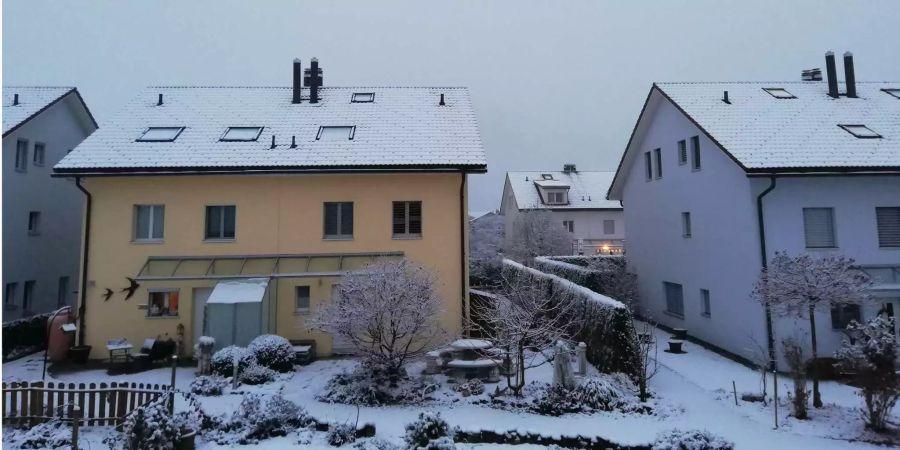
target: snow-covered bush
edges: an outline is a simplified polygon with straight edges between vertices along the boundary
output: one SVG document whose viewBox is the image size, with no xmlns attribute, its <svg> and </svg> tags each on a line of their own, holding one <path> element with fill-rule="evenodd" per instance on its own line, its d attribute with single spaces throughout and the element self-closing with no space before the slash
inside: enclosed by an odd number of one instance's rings
<svg viewBox="0 0 900 450">
<path fill-rule="evenodd" d="M 281 336 L 268 334 L 258 336 L 251 341 L 247 348 L 255 357 L 258 364 L 279 372 L 288 372 L 292 370 L 295 356 L 293 347 L 287 339 Z"/>
<path fill-rule="evenodd" d="M 361 440 L 354 442 L 353 448 L 357 450 L 400 450 L 399 446 L 387 440 L 375 437 L 375 438 Z"/>
<path fill-rule="evenodd" d="M 135 409 L 125 417 L 122 427 L 122 435 L 124 447 L 129 450 L 172 450 L 179 440 L 182 431 L 168 411 L 167 406 L 168 396 L 163 396 L 157 400 Z"/>
<path fill-rule="evenodd" d="M 442 438 L 448 438 L 452 449 L 453 447 L 453 433 L 446 421 L 442 418 L 438 412 L 423 412 L 419 414 L 417 421 L 407 424 L 406 429 L 405 441 L 408 449 L 433 448 L 440 448 L 438 447 L 430 447 L 431 443 Z M 445 445 L 446 442 L 439 443 Z"/>
<path fill-rule="evenodd" d="M 845 340 L 837 354 L 839 365 L 842 369 L 855 373 L 855 379 L 861 390 L 859 394 L 864 399 L 864 406 L 861 410 L 862 416 L 868 427 L 876 431 L 886 431 L 888 417 L 900 397 L 900 379 L 895 370 L 897 358 L 897 342 L 894 332 L 894 318 L 886 319 L 879 316 L 862 325 L 853 320 L 847 328 L 847 333 L 854 338 L 853 342 Z"/>
<path fill-rule="evenodd" d="M 242 383 L 250 385 L 257 385 L 267 383 L 273 381 L 276 375 L 275 371 L 267 367 L 255 363 L 250 365 L 240 373 L 239 378 Z"/>
<path fill-rule="evenodd" d="M 734 444 L 705 430 L 683 430 L 674 429 L 658 434 L 652 446 L 652 450 L 734 450 Z"/>
<path fill-rule="evenodd" d="M 228 381 L 223 377 L 216 375 L 205 376 L 201 375 L 191 381 L 190 388 L 191 393 L 206 396 L 218 396 L 222 394 L 224 390 L 228 385 Z"/>
<path fill-rule="evenodd" d="M 453 389 L 464 397 L 475 395 L 480 395 L 484 393 L 485 389 L 484 383 L 478 378 L 476 378 L 457 384 Z"/>
<path fill-rule="evenodd" d="M 419 404 L 431 398 L 430 394 L 436 390 L 437 385 L 428 383 L 426 379 L 408 377 L 403 370 L 394 385 L 389 380 L 389 376 L 384 369 L 366 364 L 362 364 L 350 372 L 345 372 L 335 375 L 328 383 L 324 391 L 318 395 L 317 399 L 323 402 L 373 406 L 396 404 Z"/>
<path fill-rule="evenodd" d="M 211 361 L 211 373 L 230 378 L 233 374 L 233 366 L 235 357 L 239 359 L 238 370 L 239 374 L 246 368 L 255 363 L 256 359 L 254 355 L 245 348 L 232 345 L 221 349 L 213 354 Z"/>
<path fill-rule="evenodd" d="M 63 448 L 68 449 L 71 445 L 71 426 L 59 420 L 53 420 L 24 430 L 10 429 L 4 429 L 4 445 L 10 448 L 31 449 L 54 449 Z"/>
<path fill-rule="evenodd" d="M 456 446 L 454 440 L 451 438 L 446 436 L 440 438 L 431 440 L 424 446 L 416 448 L 418 450 L 455 450 Z"/>
<path fill-rule="evenodd" d="M 204 428 L 204 439 L 222 445 L 239 445 L 256 444 L 259 440 L 277 436 L 284 436 L 300 427 L 309 426 L 313 421 L 305 410 L 277 393 L 263 404 L 259 395 L 247 393 L 243 396 L 240 406 L 234 412 L 229 420 L 208 424 Z"/>
<path fill-rule="evenodd" d="M 331 445 L 337 447 L 352 443 L 356 440 L 356 430 L 354 426 L 350 424 L 335 424 L 330 426 L 325 440 Z"/>
</svg>

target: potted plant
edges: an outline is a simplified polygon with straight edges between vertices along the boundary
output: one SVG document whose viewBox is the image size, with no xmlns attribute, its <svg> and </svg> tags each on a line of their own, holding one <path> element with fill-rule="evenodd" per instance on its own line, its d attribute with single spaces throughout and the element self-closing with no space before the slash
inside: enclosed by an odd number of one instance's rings
<svg viewBox="0 0 900 450">
<path fill-rule="evenodd" d="M 87 362 L 92 346 L 88 345 L 76 345 L 69 348 L 68 356 L 74 363 L 79 364 L 83 364 Z"/>
</svg>

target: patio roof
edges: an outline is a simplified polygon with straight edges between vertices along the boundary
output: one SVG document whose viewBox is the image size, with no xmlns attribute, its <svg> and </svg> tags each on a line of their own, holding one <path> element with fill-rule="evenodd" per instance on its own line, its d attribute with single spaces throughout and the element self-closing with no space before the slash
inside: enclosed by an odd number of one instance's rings
<svg viewBox="0 0 900 450">
<path fill-rule="evenodd" d="M 242 255 L 210 256 L 150 256 L 134 279 L 141 281 L 170 280 L 221 279 L 261 277 L 284 278 L 327 277 L 341 276 L 350 271 L 359 269 L 382 258 L 398 259 L 403 257 L 403 252 L 374 252 L 370 253 L 302 254 Z"/>
</svg>

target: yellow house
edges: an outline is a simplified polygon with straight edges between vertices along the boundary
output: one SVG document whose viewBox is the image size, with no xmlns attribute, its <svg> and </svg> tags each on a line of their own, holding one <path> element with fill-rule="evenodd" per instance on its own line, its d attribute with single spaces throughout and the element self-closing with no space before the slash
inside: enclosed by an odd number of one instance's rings
<svg viewBox="0 0 900 450">
<path fill-rule="evenodd" d="M 293 340 L 315 340 L 320 355 L 342 350 L 329 336 L 308 330 L 306 321 L 319 305 L 329 302 L 342 274 L 380 258 L 408 258 L 436 273 L 444 306 L 441 322 L 448 331 L 459 333 L 467 307 L 467 174 L 486 172 L 485 156 L 466 88 L 376 87 L 349 88 L 321 87 L 322 73 L 314 60 L 303 87 L 300 62 L 295 59 L 293 87 L 151 87 L 140 93 L 115 119 L 88 138 L 54 168 L 55 176 L 73 177 L 86 195 L 86 211 L 78 343 L 93 346 L 91 358 L 105 358 L 107 341 L 124 337 L 138 348 L 143 339 L 168 336 L 183 341 L 182 353 L 191 354 L 194 342 L 202 335 L 216 336 L 218 348 L 232 343 L 243 345 L 258 333 L 275 333 Z"/>
</svg>

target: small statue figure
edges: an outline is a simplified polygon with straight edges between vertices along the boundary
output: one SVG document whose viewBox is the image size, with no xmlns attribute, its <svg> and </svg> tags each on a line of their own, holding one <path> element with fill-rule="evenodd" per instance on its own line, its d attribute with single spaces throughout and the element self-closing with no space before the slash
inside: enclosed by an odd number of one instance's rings
<svg viewBox="0 0 900 450">
<path fill-rule="evenodd" d="M 575 383 L 574 376 L 572 372 L 571 362 L 569 354 L 569 349 L 566 343 L 560 340 L 556 345 L 553 363 L 554 369 L 553 385 L 560 385 L 568 389 L 575 388 Z"/>
<path fill-rule="evenodd" d="M 215 345 L 215 338 L 207 336 L 200 337 L 196 346 L 196 355 L 198 362 L 198 370 L 200 375 L 209 375 L 211 371 L 211 358 L 213 353 L 213 349 Z"/>
</svg>

